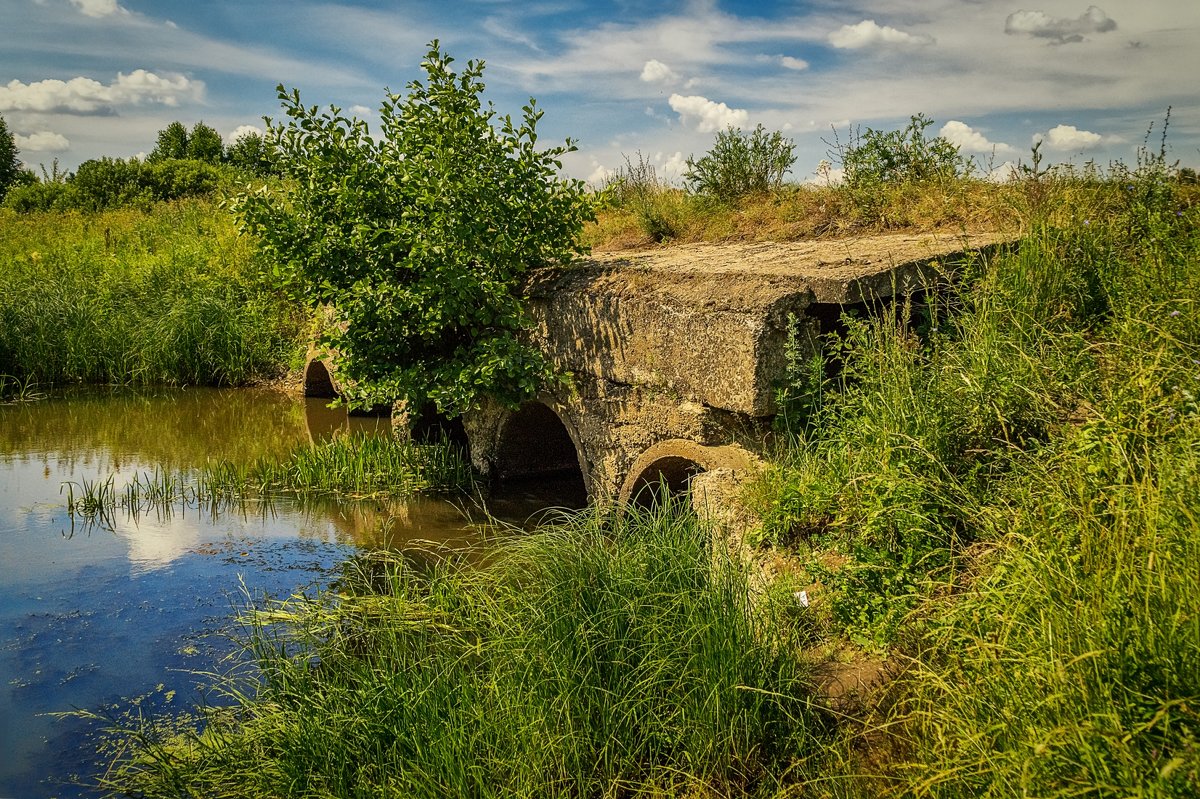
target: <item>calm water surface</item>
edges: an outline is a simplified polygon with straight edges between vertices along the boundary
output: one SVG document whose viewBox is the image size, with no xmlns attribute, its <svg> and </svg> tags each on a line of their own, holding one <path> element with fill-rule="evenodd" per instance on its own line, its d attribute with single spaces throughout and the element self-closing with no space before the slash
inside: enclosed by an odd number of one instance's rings
<svg viewBox="0 0 1200 799">
<path fill-rule="evenodd" d="M 387 421 L 351 418 L 314 400 L 298 400 L 267 391 L 191 389 L 137 393 L 87 393 L 0 408 L 0 798 L 91 796 L 88 789 L 70 783 L 95 776 L 94 724 L 56 714 L 74 709 L 123 711 L 139 696 L 144 707 L 183 707 L 200 697 L 194 672 L 217 669 L 232 647 L 225 635 L 234 609 L 249 597 L 284 596 L 329 579 L 337 566 L 360 547 L 423 545 L 461 547 L 480 536 L 454 504 L 429 498 L 405 503 L 331 503 L 305 508 L 289 503 L 218 514 L 186 508 L 131 519 L 118 514 L 109 528 L 73 524 L 65 509 L 64 483 L 112 478 L 118 490 L 136 475 L 158 467 L 188 468 L 210 459 L 248 460 L 356 429 L 373 430 Z M 517 517 L 545 499 L 532 498 L 509 509 Z"/>
</svg>

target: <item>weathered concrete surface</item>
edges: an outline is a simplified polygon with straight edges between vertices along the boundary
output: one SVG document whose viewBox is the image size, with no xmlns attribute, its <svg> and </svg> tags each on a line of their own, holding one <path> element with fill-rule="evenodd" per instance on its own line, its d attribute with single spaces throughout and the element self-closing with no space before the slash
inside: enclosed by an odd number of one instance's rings
<svg viewBox="0 0 1200 799">
<path fill-rule="evenodd" d="M 817 242 L 686 245 L 632 254 L 606 254 L 583 260 L 569 269 L 543 273 L 534 278 L 531 289 L 532 309 L 538 321 L 537 340 L 561 370 L 643 388 L 751 417 L 765 417 L 774 414 L 774 384 L 782 375 L 789 314 L 803 321 L 813 306 L 853 305 L 908 294 L 945 279 L 963 259 L 963 253 L 996 245 L 998 236 L 977 235 L 958 238 L 897 234 Z"/>
<path fill-rule="evenodd" d="M 749 469 L 768 441 L 777 382 L 784 377 L 789 318 L 795 318 L 801 336 L 819 333 L 821 320 L 836 319 L 838 306 L 868 304 L 925 290 L 949 278 L 965 259 L 1000 244 L 1000 236 L 943 237 L 897 234 L 821 242 L 687 245 L 646 252 L 599 255 L 565 269 L 538 273 L 531 279 L 531 310 L 538 324 L 533 336 L 561 373 L 572 375 L 569 386 L 553 389 L 515 411 L 487 401 L 463 420 L 474 464 L 484 473 L 501 479 L 536 474 L 538 449 L 556 441 L 548 468 L 571 468 L 570 446 L 592 499 L 627 500 L 656 480 L 672 486 L 709 471 L 736 472 Z"/>
</svg>

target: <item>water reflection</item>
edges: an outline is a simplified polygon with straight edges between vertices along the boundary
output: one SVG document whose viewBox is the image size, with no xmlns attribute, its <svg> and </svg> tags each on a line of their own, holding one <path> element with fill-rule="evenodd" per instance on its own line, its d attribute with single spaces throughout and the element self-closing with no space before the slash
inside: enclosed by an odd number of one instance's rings
<svg viewBox="0 0 1200 799">
<path fill-rule="evenodd" d="M 84 723 L 45 715 L 75 708 L 98 708 L 163 687 L 178 692 L 176 703 L 195 699 L 190 671 L 215 669 L 229 644 L 206 634 L 223 627 L 245 594 L 284 596 L 326 579 L 359 547 L 464 547 L 481 537 L 454 502 L 428 498 L 397 502 L 252 502 L 229 508 L 175 506 L 134 518 L 117 513 L 106 526 L 72 525 L 61 490 L 62 483 L 112 479 L 118 491 L 139 473 L 192 467 L 217 459 L 245 462 L 353 431 L 388 430 L 388 419 L 353 417 L 324 407 L 321 400 L 300 400 L 270 391 L 193 389 L 143 392 L 83 392 L 26 405 L 0 406 L 0 644 L 0 797 L 90 796 L 86 788 L 48 785 L 45 780 L 93 770 Z M 508 510 L 525 519 L 529 510 L 513 504 Z"/>
</svg>

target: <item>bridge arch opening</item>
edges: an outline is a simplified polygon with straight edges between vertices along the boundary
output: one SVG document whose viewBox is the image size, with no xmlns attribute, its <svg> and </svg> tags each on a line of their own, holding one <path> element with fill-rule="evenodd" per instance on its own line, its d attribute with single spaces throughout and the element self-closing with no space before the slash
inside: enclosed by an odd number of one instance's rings
<svg viewBox="0 0 1200 799">
<path fill-rule="evenodd" d="M 430 402 L 422 405 L 409 421 L 409 429 L 413 442 L 426 444 L 445 441 L 455 445 L 465 451 L 468 451 L 469 443 L 461 416 L 450 417 L 443 413 L 439 412 L 435 404 Z"/>
<path fill-rule="evenodd" d="M 650 463 L 633 476 L 628 500 L 639 507 L 654 507 L 664 502 L 675 502 L 687 496 L 693 478 L 706 470 L 701 464 L 689 458 L 677 455 L 668 455 Z"/>
<path fill-rule="evenodd" d="M 629 468 L 618 495 L 620 503 L 631 503 L 641 506 L 652 506 L 658 504 L 664 496 L 673 500 L 684 498 L 691 489 L 694 478 L 703 473 L 724 470 L 736 473 L 752 469 L 760 461 L 747 450 L 737 444 L 717 445 L 704 445 L 687 439 L 670 439 L 655 444 L 644 451 Z"/>
<path fill-rule="evenodd" d="M 566 424 L 553 409 L 541 401 L 531 400 L 524 403 L 509 416 L 499 431 L 493 464 L 494 475 L 498 484 L 502 486 L 518 483 L 554 482 L 564 494 L 586 496 L 586 482 L 578 446 Z"/>
<path fill-rule="evenodd" d="M 303 393 L 305 397 L 332 399 L 337 397 L 338 393 L 335 387 L 332 376 L 328 368 L 320 359 L 314 358 L 308 362 L 304 372 Z"/>
</svg>

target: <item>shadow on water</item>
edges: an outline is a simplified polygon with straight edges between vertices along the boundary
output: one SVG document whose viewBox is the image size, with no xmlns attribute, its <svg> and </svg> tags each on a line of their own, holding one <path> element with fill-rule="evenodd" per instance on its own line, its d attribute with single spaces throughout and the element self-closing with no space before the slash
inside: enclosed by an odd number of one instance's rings
<svg viewBox="0 0 1200 799">
<path fill-rule="evenodd" d="M 197 699 L 194 672 L 216 670 L 233 645 L 217 633 L 229 625 L 233 608 L 249 598 L 282 597 L 328 582 L 354 553 L 379 548 L 463 551 L 495 535 L 469 523 L 468 515 L 484 518 L 472 498 L 351 501 L 331 498 L 247 503 L 219 509 L 182 506 L 133 518 L 116 513 L 106 528 L 72 525 L 60 487 L 67 482 L 111 479 L 118 492 L 146 470 L 193 468 L 213 459 L 245 463 L 346 434 L 390 432 L 388 418 L 352 417 L 317 400 L 304 400 L 265 390 L 75 391 L 40 402 L 0 407 L 0 632 L 0 797 L 91 797 L 89 788 L 47 783 L 79 774 L 85 782 L 97 768 L 86 722 L 49 715 L 76 708 L 96 710 L 128 707 L 127 698 L 147 695 L 147 702 L 189 703 Z M 583 507 L 582 481 L 526 480 L 504 486 L 487 503 L 487 513 L 518 526 L 532 526 L 546 506 Z"/>
</svg>

